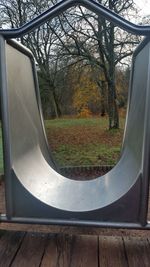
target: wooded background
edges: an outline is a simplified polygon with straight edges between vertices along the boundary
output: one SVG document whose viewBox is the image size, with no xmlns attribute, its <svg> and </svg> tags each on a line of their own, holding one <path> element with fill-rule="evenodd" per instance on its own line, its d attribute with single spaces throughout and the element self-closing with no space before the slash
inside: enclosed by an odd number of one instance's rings
<svg viewBox="0 0 150 267">
<path fill-rule="evenodd" d="M 48 119 L 55 118 L 67 115 L 72 116 L 83 117 L 95 115 L 103 116 L 108 115 L 108 129 L 119 128 L 119 108 L 126 108 L 129 82 L 131 60 L 131 56 L 135 48 L 140 41 L 142 37 L 134 36 L 120 29 L 103 18 L 83 7 L 73 7 L 19 40 L 23 44 L 31 50 L 36 60 L 44 117 Z M 0 5 L 0 14 L 1 12 L 0 25 L 3 28 L 14 28 L 19 27 L 37 16 L 59 1 L 55 0 L 1 0 Z M 96 0 L 100 3 L 122 16 L 137 23 L 145 23 L 150 19 L 146 17 L 139 18 L 138 10 L 136 5 L 133 0 Z"/>
</svg>

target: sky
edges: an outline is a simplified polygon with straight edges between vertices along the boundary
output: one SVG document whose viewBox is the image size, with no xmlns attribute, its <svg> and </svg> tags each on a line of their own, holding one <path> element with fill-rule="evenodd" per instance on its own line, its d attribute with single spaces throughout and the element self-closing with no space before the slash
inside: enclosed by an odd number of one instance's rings
<svg viewBox="0 0 150 267">
<path fill-rule="evenodd" d="M 138 5 L 141 10 L 142 15 L 150 15 L 150 0 L 134 0 L 134 2 Z"/>
</svg>

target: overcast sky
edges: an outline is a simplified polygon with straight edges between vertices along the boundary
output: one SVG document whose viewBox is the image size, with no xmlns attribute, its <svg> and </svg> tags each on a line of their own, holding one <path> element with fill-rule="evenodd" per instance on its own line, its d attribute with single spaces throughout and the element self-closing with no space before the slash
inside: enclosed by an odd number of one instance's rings
<svg viewBox="0 0 150 267">
<path fill-rule="evenodd" d="M 143 10 L 141 11 L 143 15 L 149 15 L 150 13 L 150 0 L 134 0 L 134 2 Z"/>
</svg>

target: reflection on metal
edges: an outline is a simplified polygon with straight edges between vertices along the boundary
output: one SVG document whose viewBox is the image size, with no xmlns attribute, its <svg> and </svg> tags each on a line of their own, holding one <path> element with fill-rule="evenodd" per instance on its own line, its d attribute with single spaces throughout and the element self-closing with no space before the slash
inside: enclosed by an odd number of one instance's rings
<svg viewBox="0 0 150 267">
<path fill-rule="evenodd" d="M 34 61 L 32 54 L 24 47 L 13 41 L 4 41 L 9 37 L 16 37 L 26 33 L 32 29 L 38 26 L 46 20 L 55 16 L 70 6 L 77 4 L 82 4 L 92 10 L 107 17 L 122 27 L 126 28 L 131 32 L 131 24 L 95 2 L 85 1 L 65 1 L 61 2 L 30 23 L 17 30 L 1 31 L 0 42 L 0 83 L 3 125 L 4 147 L 5 171 L 6 193 L 6 217 L 1 215 L 1 221 L 44 223 L 59 224 L 86 225 L 107 226 L 112 227 L 143 228 L 148 229 L 147 218 L 150 148 L 149 140 L 150 126 L 150 112 L 149 108 L 150 96 L 150 81 L 149 77 L 150 69 L 150 42 L 146 38 L 134 53 L 127 119 L 121 158 L 115 167 L 105 175 L 90 181 L 80 181 L 70 180 L 58 173 L 50 152 L 44 130 L 38 86 Z M 136 26 L 143 34 L 145 28 L 149 33 L 150 27 L 141 28 L 132 24 L 134 33 Z"/>
</svg>

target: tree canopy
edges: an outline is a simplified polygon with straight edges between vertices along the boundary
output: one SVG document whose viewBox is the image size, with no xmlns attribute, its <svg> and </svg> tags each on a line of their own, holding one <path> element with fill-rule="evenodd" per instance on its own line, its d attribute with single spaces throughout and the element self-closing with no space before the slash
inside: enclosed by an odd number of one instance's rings
<svg viewBox="0 0 150 267">
<path fill-rule="evenodd" d="M 119 119 L 118 108 L 126 103 L 127 95 L 127 70 L 129 70 L 130 58 L 136 45 L 140 42 L 140 38 L 125 32 L 103 18 L 83 7 L 78 6 L 71 8 L 51 21 L 49 21 L 31 33 L 21 38 L 21 42 L 31 50 L 36 60 L 38 67 L 39 80 L 44 113 L 47 116 L 58 117 L 70 111 L 70 113 L 79 112 L 79 109 L 88 108 L 91 112 L 95 112 L 94 109 L 103 115 L 108 114 L 109 122 L 109 129 L 119 127 Z M 1 13 L 1 17 L 0 21 L 1 27 L 8 28 L 18 27 L 22 25 L 35 17 L 57 2 L 57 0 L 45 0 L 41 1 L 37 0 L 1 0 L 0 9 Z M 136 21 L 137 13 L 137 9 L 133 0 L 96 0 L 116 13 L 127 18 L 134 17 Z M 68 111 L 67 110 L 66 105 L 68 105 Z M 81 70 L 82 75 L 79 75 Z"/>
</svg>

